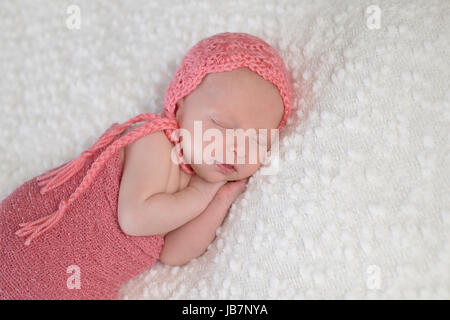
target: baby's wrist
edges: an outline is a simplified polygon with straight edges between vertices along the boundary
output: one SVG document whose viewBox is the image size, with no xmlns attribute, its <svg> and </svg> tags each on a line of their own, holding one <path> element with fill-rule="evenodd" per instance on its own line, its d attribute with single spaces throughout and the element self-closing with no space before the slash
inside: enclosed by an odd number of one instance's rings
<svg viewBox="0 0 450 320">
<path fill-rule="evenodd" d="M 213 202 L 217 203 L 224 207 L 228 208 L 231 206 L 235 199 L 231 198 L 227 193 L 223 192 L 217 192 L 214 197 L 212 201 Z"/>
<path fill-rule="evenodd" d="M 209 193 L 199 189 L 194 186 L 189 186 L 186 188 L 189 188 L 191 193 L 192 193 L 192 197 L 191 201 L 197 201 L 202 209 L 200 210 L 204 210 L 212 200 L 214 196 Z"/>
</svg>

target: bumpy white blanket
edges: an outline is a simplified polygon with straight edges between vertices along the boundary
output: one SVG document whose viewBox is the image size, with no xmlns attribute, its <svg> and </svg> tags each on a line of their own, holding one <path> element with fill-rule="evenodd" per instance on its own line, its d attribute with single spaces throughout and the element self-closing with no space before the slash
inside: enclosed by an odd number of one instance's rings
<svg viewBox="0 0 450 320">
<path fill-rule="evenodd" d="M 247 192 L 239 197 L 206 253 L 183 267 L 170 267 L 160 263 L 123 286 L 119 299 L 203 299 L 392 298 L 450 298 L 450 89 L 450 4 L 447 0 L 411 1 L 324 1 L 237 0 L 233 1 L 163 1 L 19 0 L 0 2 L 0 182 L 0 198 L 28 179 L 73 158 L 90 146 L 111 123 L 124 121 L 142 112 L 161 112 L 165 88 L 185 52 L 201 38 L 223 31 L 247 32 L 260 36 L 279 50 L 295 80 L 296 110 L 280 138 L 280 173 L 269 176 L 258 173 L 250 180 Z"/>
</svg>

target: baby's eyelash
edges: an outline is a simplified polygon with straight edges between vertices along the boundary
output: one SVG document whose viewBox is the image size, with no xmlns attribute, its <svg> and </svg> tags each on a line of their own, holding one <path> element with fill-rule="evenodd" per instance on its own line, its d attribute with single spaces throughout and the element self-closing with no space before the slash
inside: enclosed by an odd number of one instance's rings
<svg viewBox="0 0 450 320">
<path fill-rule="evenodd" d="M 229 129 L 219 124 L 215 119 L 211 117 L 210 119 L 217 125 L 225 129 Z"/>
<path fill-rule="evenodd" d="M 230 129 L 232 128 L 227 128 L 219 124 L 214 118 L 210 117 L 211 121 L 217 125 L 225 129 Z M 261 141 L 260 140 L 259 145 L 263 146 L 267 146 L 267 143 L 265 143 Z M 256 139 L 251 139 L 255 142 L 258 143 L 258 139 L 254 140 Z"/>
<path fill-rule="evenodd" d="M 220 126 L 214 118 L 209 118 L 211 119 L 214 124 L 215 122 L 215 124 Z"/>
</svg>

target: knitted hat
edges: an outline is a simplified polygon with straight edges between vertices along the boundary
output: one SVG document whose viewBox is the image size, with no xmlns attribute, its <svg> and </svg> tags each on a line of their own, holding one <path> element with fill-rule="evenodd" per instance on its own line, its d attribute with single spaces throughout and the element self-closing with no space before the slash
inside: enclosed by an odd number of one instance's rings
<svg viewBox="0 0 450 320">
<path fill-rule="evenodd" d="M 166 89 L 162 116 L 150 113 L 141 114 L 121 124 L 114 123 L 99 139 L 92 147 L 85 151 L 76 159 L 37 178 L 42 194 L 64 183 L 83 167 L 86 159 L 94 154 L 100 148 L 107 147 L 92 164 L 80 184 L 67 200 L 60 202 L 58 209 L 54 213 L 33 222 L 21 223 L 16 235 L 21 236 L 28 236 L 24 245 L 29 245 L 31 241 L 52 227 L 63 215 L 67 207 L 73 202 L 88 188 L 105 164 L 117 151 L 140 138 L 156 131 L 163 130 L 169 140 L 175 144 L 180 167 L 188 174 L 194 173 L 191 167 L 184 163 L 179 138 L 175 133 L 179 127 L 175 119 L 177 101 L 192 92 L 200 83 L 206 74 L 225 71 L 229 71 L 242 67 L 246 67 L 255 72 L 278 88 L 284 104 L 284 114 L 277 128 L 281 128 L 285 123 L 292 107 L 293 91 L 291 82 L 283 61 L 276 50 L 260 38 L 246 33 L 233 33 L 225 32 L 203 39 L 193 46 L 184 57 L 173 78 Z M 148 122 L 117 139 L 130 125 L 143 121 Z"/>
</svg>

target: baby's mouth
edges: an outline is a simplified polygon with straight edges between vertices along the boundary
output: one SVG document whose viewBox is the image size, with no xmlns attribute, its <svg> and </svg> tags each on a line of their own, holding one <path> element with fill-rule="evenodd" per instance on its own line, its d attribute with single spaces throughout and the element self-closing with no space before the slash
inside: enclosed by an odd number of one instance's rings
<svg viewBox="0 0 450 320">
<path fill-rule="evenodd" d="M 237 172 L 236 168 L 234 165 L 221 163 L 217 161 L 214 162 L 214 163 L 217 169 L 223 173 L 226 174 L 231 174 Z"/>
</svg>

